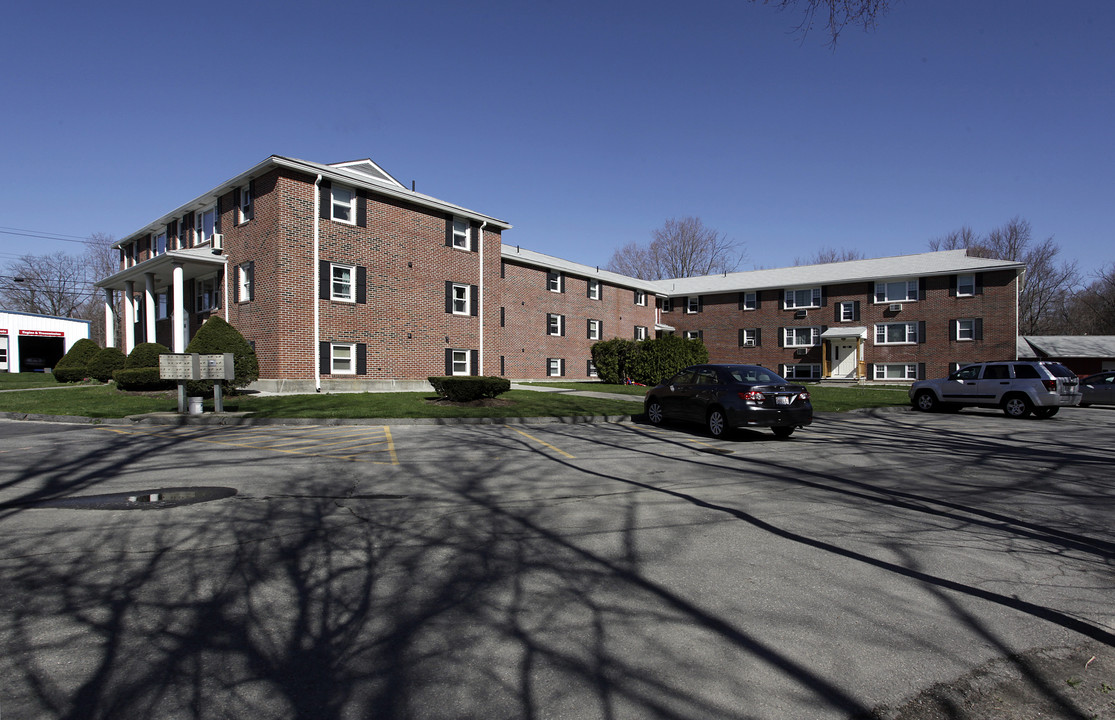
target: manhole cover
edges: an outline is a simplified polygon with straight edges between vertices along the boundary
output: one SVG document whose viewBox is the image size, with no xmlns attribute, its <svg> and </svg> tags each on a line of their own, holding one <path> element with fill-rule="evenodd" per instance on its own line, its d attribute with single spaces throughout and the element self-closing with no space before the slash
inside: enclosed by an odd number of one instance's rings
<svg viewBox="0 0 1115 720">
<path fill-rule="evenodd" d="M 237 489 L 224 487 L 178 487 L 62 498 L 20 503 L 8 503 L 9 507 L 113 510 L 143 510 L 162 509 L 217 500 L 237 495 Z"/>
</svg>

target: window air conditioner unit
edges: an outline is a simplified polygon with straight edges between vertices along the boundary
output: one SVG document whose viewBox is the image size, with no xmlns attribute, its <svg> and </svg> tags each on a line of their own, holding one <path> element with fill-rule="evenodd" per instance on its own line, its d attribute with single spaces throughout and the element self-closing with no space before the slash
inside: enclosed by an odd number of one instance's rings
<svg viewBox="0 0 1115 720">
<path fill-rule="evenodd" d="M 795 314 L 794 318 L 806 318 L 808 314 L 806 310 L 798 310 Z"/>
<path fill-rule="evenodd" d="M 893 303 L 895 304 L 890 304 L 888 309 L 892 312 L 896 312 L 901 311 L 903 307 L 901 303 Z"/>
<path fill-rule="evenodd" d="M 798 357 L 804 356 L 807 355 L 808 351 L 806 348 L 800 348 L 796 350 L 795 349 L 794 355 Z"/>
<path fill-rule="evenodd" d="M 214 233 L 212 236 L 211 243 L 212 249 L 215 253 L 223 250 L 223 234 L 219 233 Z"/>
<path fill-rule="evenodd" d="M 745 340 L 743 344 L 744 347 L 755 347 L 755 341 L 753 340 Z"/>
</svg>

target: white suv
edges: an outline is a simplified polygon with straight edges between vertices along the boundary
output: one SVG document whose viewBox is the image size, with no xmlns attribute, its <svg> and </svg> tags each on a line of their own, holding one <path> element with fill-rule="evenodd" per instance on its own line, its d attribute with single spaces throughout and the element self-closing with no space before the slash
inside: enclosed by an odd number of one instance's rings
<svg viewBox="0 0 1115 720">
<path fill-rule="evenodd" d="M 1032 413 L 1039 418 L 1050 418 L 1062 407 L 1079 405 L 1082 397 L 1077 376 L 1059 363 L 1047 361 L 980 362 L 968 365 L 951 374 L 948 378 L 916 381 L 908 391 L 914 409 L 929 412 L 940 410 L 956 411 L 965 406 L 1000 407 L 1009 417 L 1024 418 Z"/>
</svg>

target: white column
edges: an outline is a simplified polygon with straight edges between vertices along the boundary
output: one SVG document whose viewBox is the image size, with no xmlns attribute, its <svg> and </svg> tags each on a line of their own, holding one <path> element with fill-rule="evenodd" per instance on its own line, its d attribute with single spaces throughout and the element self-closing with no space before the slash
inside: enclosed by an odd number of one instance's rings
<svg viewBox="0 0 1115 720">
<path fill-rule="evenodd" d="M 124 291 L 124 312 L 123 316 L 124 328 L 124 354 L 127 355 L 131 353 L 135 346 L 135 316 L 134 281 L 126 281 Z"/>
<path fill-rule="evenodd" d="M 173 263 L 172 268 L 172 346 L 171 350 L 175 353 L 185 352 L 186 342 L 185 333 L 186 314 L 184 304 L 184 271 L 181 263 Z"/>
<path fill-rule="evenodd" d="M 144 338 L 146 342 L 156 342 L 155 313 L 154 273 L 145 273 L 145 310 L 144 314 L 145 324 Z"/>
<path fill-rule="evenodd" d="M 106 347 L 115 347 L 116 341 L 116 335 L 114 305 L 114 293 L 112 289 L 108 288 L 104 288 L 105 331 Z"/>
</svg>

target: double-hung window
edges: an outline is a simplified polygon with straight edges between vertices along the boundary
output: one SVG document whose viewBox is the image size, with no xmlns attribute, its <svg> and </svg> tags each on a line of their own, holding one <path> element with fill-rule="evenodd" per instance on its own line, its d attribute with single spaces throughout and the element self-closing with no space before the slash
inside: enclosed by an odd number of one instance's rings
<svg viewBox="0 0 1115 720">
<path fill-rule="evenodd" d="M 455 376 L 467 376 L 471 374 L 471 353 L 467 350 L 455 350 L 451 350 L 451 373 Z"/>
<path fill-rule="evenodd" d="M 980 339 L 978 330 L 980 323 L 974 318 L 967 318 L 963 319 L 959 319 L 955 321 L 955 339 L 958 341 L 972 341 Z"/>
<path fill-rule="evenodd" d="M 550 336 L 564 336 L 564 315 L 549 313 L 547 316 L 547 331 Z"/>
<path fill-rule="evenodd" d="M 875 303 L 898 303 L 918 300 L 918 280 L 879 281 L 875 283 Z"/>
<path fill-rule="evenodd" d="M 237 269 L 238 283 L 238 293 L 237 297 L 240 302 L 244 302 L 253 300 L 253 288 L 254 263 L 248 262 L 239 265 Z"/>
<path fill-rule="evenodd" d="M 974 274 L 957 275 L 956 292 L 956 297 L 970 297 L 976 295 L 976 279 Z"/>
<path fill-rule="evenodd" d="M 588 279 L 587 295 L 588 299 L 595 300 L 600 300 L 601 297 L 600 284 L 599 280 Z"/>
<path fill-rule="evenodd" d="M 459 218 L 454 218 L 452 226 L 452 247 L 463 250 L 470 250 L 469 225 L 467 220 Z"/>
<path fill-rule="evenodd" d="M 216 290 L 217 286 L 216 277 L 199 278 L 195 282 L 195 306 L 196 312 L 205 312 L 211 310 L 217 306 Z"/>
<path fill-rule="evenodd" d="M 355 302 L 356 298 L 355 291 L 355 268 L 349 265 L 331 264 L 330 269 L 331 274 L 330 287 L 330 299 L 336 301 Z"/>
<path fill-rule="evenodd" d="M 812 347 L 820 344 L 820 327 L 813 326 L 813 327 L 784 327 L 784 347 Z"/>
<path fill-rule="evenodd" d="M 647 298 L 645 290 L 634 290 L 634 302 L 636 306 L 646 306 L 647 302 Z"/>
<path fill-rule="evenodd" d="M 742 299 L 742 310 L 757 310 L 757 292 L 744 292 Z"/>
<path fill-rule="evenodd" d="M 471 288 L 468 284 L 458 284 L 454 283 L 452 286 L 452 297 L 451 302 L 453 314 L 462 315 L 471 315 L 471 310 L 470 304 Z"/>
<path fill-rule="evenodd" d="M 595 319 L 589 319 L 587 322 L 587 338 L 591 340 L 600 340 L 602 335 L 602 321 Z"/>
<path fill-rule="evenodd" d="M 248 222 L 252 216 L 252 196 L 250 187 L 244 187 L 239 190 L 238 207 L 238 222 L 241 224 Z"/>
<path fill-rule="evenodd" d="M 821 287 L 811 287 L 813 288 L 793 289 L 786 289 L 784 295 L 784 309 L 801 309 L 816 308 L 821 306 L 821 300 L 822 292 Z"/>
<path fill-rule="evenodd" d="M 168 309 L 168 295 L 165 291 L 156 295 L 156 320 L 163 320 L 169 318 Z"/>
<path fill-rule="evenodd" d="M 154 237 L 152 248 L 152 254 L 156 256 L 164 254 L 167 252 L 167 235 L 165 231 L 158 234 Z"/>
<path fill-rule="evenodd" d="M 695 314 L 701 311 L 700 296 L 688 296 L 686 303 L 686 314 Z"/>
<path fill-rule="evenodd" d="M 648 328 L 645 326 L 635 326 L 634 331 L 634 340 L 639 341 L 646 340 L 648 336 Z"/>
<path fill-rule="evenodd" d="M 355 193 L 353 189 L 343 186 L 335 185 L 331 187 L 331 219 L 340 222 L 354 225 L 356 222 Z"/>
<path fill-rule="evenodd" d="M 855 301 L 845 301 L 838 304 L 838 320 L 841 322 L 851 322 L 856 320 Z"/>
<path fill-rule="evenodd" d="M 199 211 L 195 215 L 195 222 L 194 227 L 195 231 L 194 246 L 202 245 L 211 242 L 215 233 L 216 219 L 216 209 L 214 205 Z"/>
<path fill-rule="evenodd" d="M 347 343 L 332 343 L 330 348 L 331 364 L 331 374 L 346 375 L 352 375 L 356 374 L 355 354 L 356 349 L 355 344 Z"/>
<path fill-rule="evenodd" d="M 740 345 L 744 347 L 754 347 L 758 346 L 758 329 L 742 329 L 740 336 Z"/>
<path fill-rule="evenodd" d="M 547 287 L 550 292 L 557 293 L 563 292 L 563 278 L 561 273 L 556 271 L 550 271 L 547 275 Z"/>
<path fill-rule="evenodd" d="M 914 322 L 907 323 L 881 323 L 875 325 L 875 341 L 876 345 L 899 344 L 918 344 L 918 323 Z"/>
</svg>

